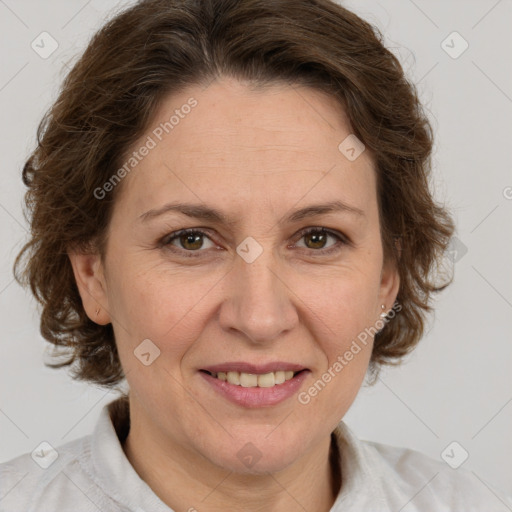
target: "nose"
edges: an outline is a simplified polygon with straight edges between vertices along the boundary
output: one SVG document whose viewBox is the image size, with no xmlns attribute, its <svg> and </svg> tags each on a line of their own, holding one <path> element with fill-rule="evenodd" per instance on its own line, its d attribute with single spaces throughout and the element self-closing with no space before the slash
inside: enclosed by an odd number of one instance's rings
<svg viewBox="0 0 512 512">
<path fill-rule="evenodd" d="M 295 304 L 297 298 L 286 279 L 284 271 L 276 264 L 270 251 L 266 250 L 254 262 L 248 263 L 241 258 L 235 262 L 234 267 L 226 277 L 225 288 L 225 297 L 220 310 L 220 319 L 221 327 L 227 331 L 236 331 L 243 334 L 249 343 L 260 345 L 271 343 L 291 330 L 298 324 L 299 318 Z"/>
</svg>

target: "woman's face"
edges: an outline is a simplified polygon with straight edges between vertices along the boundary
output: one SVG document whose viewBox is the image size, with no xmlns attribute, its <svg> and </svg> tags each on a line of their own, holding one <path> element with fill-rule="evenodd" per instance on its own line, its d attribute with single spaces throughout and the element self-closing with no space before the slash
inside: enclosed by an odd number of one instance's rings
<svg viewBox="0 0 512 512">
<path fill-rule="evenodd" d="M 351 405 L 363 381 L 371 355 L 372 337 L 363 344 L 357 336 L 378 322 L 382 303 L 390 310 L 399 288 L 395 270 L 383 266 L 376 189 L 376 175 L 369 152 L 350 151 L 350 138 L 340 150 L 339 146 L 351 133 L 345 114 L 335 99 L 308 88 L 281 85 L 256 92 L 237 81 L 225 78 L 203 89 L 198 86 L 167 98 L 147 133 L 134 145 L 131 164 L 114 208 L 104 261 L 96 260 L 80 288 L 90 318 L 101 323 L 112 322 L 120 356 L 130 389 L 132 422 L 163 450 L 172 449 L 236 472 L 275 472 L 288 466 L 326 439 Z M 103 306 L 97 318 L 95 300 Z M 178 235 L 182 229 L 193 230 L 188 235 Z M 230 382 L 221 380 L 228 371 Z"/>
</svg>

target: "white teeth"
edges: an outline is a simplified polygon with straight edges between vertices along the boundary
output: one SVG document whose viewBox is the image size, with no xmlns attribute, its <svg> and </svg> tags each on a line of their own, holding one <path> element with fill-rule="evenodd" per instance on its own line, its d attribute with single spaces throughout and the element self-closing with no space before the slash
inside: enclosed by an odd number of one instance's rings
<svg viewBox="0 0 512 512">
<path fill-rule="evenodd" d="M 220 380 L 225 381 L 231 384 L 249 388 L 254 387 L 264 387 L 268 388 L 277 385 L 282 384 L 294 377 L 295 372 L 291 371 L 281 371 L 271 372 L 264 374 L 254 374 L 232 371 L 224 372 L 212 373 L 212 375 Z"/>
<path fill-rule="evenodd" d="M 285 382 L 285 371 L 278 371 L 274 373 L 275 377 L 275 384 L 281 384 Z"/>
<path fill-rule="evenodd" d="M 242 373 L 240 373 L 240 385 L 243 387 L 256 387 L 258 384 L 258 376 L 254 374 Z"/>
<path fill-rule="evenodd" d="M 227 372 L 227 380 L 230 384 L 239 385 L 240 385 L 240 373 L 231 371 L 232 372 Z"/>
<path fill-rule="evenodd" d="M 272 372 L 266 374 L 260 375 L 257 378 L 257 382 L 259 387 L 273 387 L 275 384 L 275 374 Z"/>
</svg>

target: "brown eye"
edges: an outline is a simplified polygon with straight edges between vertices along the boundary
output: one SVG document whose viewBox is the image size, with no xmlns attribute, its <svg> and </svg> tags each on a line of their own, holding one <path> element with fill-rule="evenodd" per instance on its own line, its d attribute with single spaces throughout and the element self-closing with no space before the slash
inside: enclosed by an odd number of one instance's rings
<svg viewBox="0 0 512 512">
<path fill-rule="evenodd" d="M 194 234 L 188 233 L 179 236 L 178 239 L 181 245 L 185 249 L 196 250 L 201 248 L 203 244 L 202 234 Z"/>
<path fill-rule="evenodd" d="M 324 248 L 328 238 L 330 235 L 323 232 L 310 232 L 303 236 L 306 241 L 306 247 L 313 249 L 322 249 Z M 309 240 L 309 245 L 308 243 Z"/>
<path fill-rule="evenodd" d="M 349 241 L 340 233 L 333 232 L 322 228 L 309 228 L 300 234 L 300 240 L 304 240 L 305 248 L 321 254 L 328 254 L 340 250 L 345 245 L 349 245 Z M 335 243 L 328 244 L 330 239 L 335 240 Z"/>
<path fill-rule="evenodd" d="M 179 232 L 172 233 L 164 238 L 161 243 L 162 246 L 167 246 L 173 250 L 175 248 L 183 253 L 204 252 L 199 249 L 207 249 L 215 246 L 204 231 L 195 230 L 180 230 Z M 212 245 L 205 247 L 205 242 L 208 242 Z"/>
<path fill-rule="evenodd" d="M 165 247 L 174 252 L 187 257 L 200 256 L 206 251 L 202 250 L 216 247 L 207 233 L 197 229 L 184 229 L 170 234 L 163 238 L 160 243 L 160 247 Z M 341 250 L 342 246 L 350 245 L 350 242 L 343 234 L 321 228 L 309 228 L 300 234 L 299 242 L 304 240 L 305 246 L 299 247 L 319 255 L 326 255 Z M 334 243 L 329 244 L 329 239 L 334 240 Z"/>
</svg>

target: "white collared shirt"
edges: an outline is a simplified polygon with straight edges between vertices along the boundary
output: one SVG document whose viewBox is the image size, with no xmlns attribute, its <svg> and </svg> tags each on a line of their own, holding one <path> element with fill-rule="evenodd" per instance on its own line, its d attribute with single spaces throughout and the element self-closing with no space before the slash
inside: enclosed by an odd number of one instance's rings
<svg viewBox="0 0 512 512">
<path fill-rule="evenodd" d="M 173 512 L 138 475 L 124 453 L 120 439 L 124 439 L 129 428 L 128 413 L 119 398 L 103 407 L 93 434 L 67 443 L 53 450 L 44 446 L 32 456 L 27 453 L 0 465 L 0 512 Z M 441 460 L 435 460 L 413 450 L 359 440 L 342 421 L 334 432 L 339 446 L 342 481 L 341 490 L 330 512 L 511 512 L 512 498 L 485 484 L 471 472 L 462 468 L 453 469 Z M 198 503 L 191 503 L 189 511 L 201 512 L 205 508 L 198 499 Z"/>
</svg>

